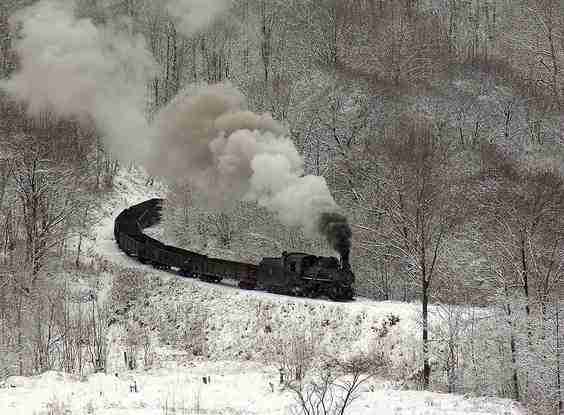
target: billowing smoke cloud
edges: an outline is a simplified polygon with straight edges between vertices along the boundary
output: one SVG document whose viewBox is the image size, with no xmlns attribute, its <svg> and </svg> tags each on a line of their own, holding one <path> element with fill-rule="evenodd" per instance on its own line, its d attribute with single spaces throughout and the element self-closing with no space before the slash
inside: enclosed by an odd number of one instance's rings
<svg viewBox="0 0 564 415">
<path fill-rule="evenodd" d="M 174 178 L 184 177 L 189 179 L 212 200 L 224 205 L 232 201 L 243 199 L 256 201 L 261 205 L 276 213 L 284 224 L 301 226 L 310 235 L 316 231 L 327 231 L 326 235 L 333 240 L 334 227 L 319 224 L 324 213 L 337 211 L 337 206 L 324 179 L 318 176 L 304 175 L 303 160 L 293 143 L 288 137 L 286 129 L 268 114 L 259 115 L 247 110 L 245 97 L 231 84 L 218 84 L 189 90 L 179 95 L 161 111 L 154 125 L 155 145 L 151 152 L 154 156 L 147 165 L 151 171 L 159 175 Z"/>
<path fill-rule="evenodd" d="M 98 28 L 88 19 L 75 19 L 71 6 L 55 1 L 42 1 L 14 16 L 15 20 L 22 23 L 22 38 L 16 42 L 15 48 L 21 60 L 21 69 L 8 80 L 0 81 L 0 88 L 18 99 L 27 103 L 29 112 L 34 115 L 47 109 L 61 116 L 93 119 L 100 130 L 106 137 L 110 150 L 128 160 L 145 157 L 140 151 L 149 148 L 146 142 L 148 126 L 144 113 L 146 81 L 156 67 L 152 56 L 148 51 L 142 37 L 135 37 L 107 28 Z"/>
<path fill-rule="evenodd" d="M 209 26 L 230 7 L 232 0 L 165 0 L 165 7 L 168 13 L 175 21 L 177 30 L 185 36 L 189 37 Z"/>
<path fill-rule="evenodd" d="M 318 176 L 304 175 L 303 160 L 282 125 L 267 114 L 259 115 L 248 110 L 245 97 L 230 84 L 194 87 L 182 92 L 157 114 L 151 126 L 144 117 L 146 85 L 156 66 L 142 39 L 105 27 L 96 27 L 89 19 L 75 19 L 71 8 L 53 0 L 43 0 L 19 14 L 16 19 L 22 23 L 23 37 L 14 46 L 21 59 L 21 69 L 13 77 L 0 83 L 1 88 L 28 104 L 31 114 L 50 109 L 61 116 L 73 116 L 93 119 L 106 138 L 109 149 L 122 160 L 134 160 L 144 165 L 150 172 L 171 180 L 188 179 L 214 204 L 221 206 L 243 199 L 254 201 L 276 213 L 283 224 L 302 227 L 309 235 L 320 231 L 346 260 L 350 243 L 350 230 L 345 218 L 336 213 L 338 208 L 324 179 Z M 186 31 L 199 26 L 188 24 L 192 18 L 202 24 L 225 8 L 226 1 L 169 0 L 166 4 L 170 12 L 186 21 Z"/>
</svg>

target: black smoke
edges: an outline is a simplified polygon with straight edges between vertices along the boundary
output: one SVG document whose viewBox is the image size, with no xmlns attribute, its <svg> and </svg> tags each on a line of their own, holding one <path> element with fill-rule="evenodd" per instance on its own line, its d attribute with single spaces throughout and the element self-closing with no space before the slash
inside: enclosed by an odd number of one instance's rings
<svg viewBox="0 0 564 415">
<path fill-rule="evenodd" d="M 340 253 L 343 268 L 350 268 L 349 257 L 352 233 L 351 229 L 346 217 L 338 213 L 332 212 L 326 212 L 321 214 L 318 224 L 318 229 L 321 234 L 325 236 L 327 240 L 336 251 Z"/>
</svg>

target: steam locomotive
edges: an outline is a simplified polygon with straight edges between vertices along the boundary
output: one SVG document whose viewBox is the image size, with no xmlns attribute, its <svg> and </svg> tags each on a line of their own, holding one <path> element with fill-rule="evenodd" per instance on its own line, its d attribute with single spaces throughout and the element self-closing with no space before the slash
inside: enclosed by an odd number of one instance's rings
<svg viewBox="0 0 564 415">
<path fill-rule="evenodd" d="M 349 264 L 348 258 L 344 258 L 340 261 L 334 257 L 324 257 L 301 253 L 293 253 L 283 252 L 280 257 L 263 258 L 259 265 L 209 257 L 205 255 L 165 244 L 144 234 L 141 229 L 151 226 L 160 220 L 163 199 L 151 199 L 126 209 L 119 214 L 114 223 L 114 236 L 119 246 L 127 255 L 136 257 L 140 262 L 150 264 L 158 269 L 170 270 L 176 269 L 182 276 L 196 278 L 209 282 L 218 282 L 225 278 L 238 281 L 238 286 L 243 289 L 257 289 L 289 295 L 313 297 L 326 296 L 334 300 L 348 300 L 354 297 L 353 285 L 355 278 Z"/>
</svg>

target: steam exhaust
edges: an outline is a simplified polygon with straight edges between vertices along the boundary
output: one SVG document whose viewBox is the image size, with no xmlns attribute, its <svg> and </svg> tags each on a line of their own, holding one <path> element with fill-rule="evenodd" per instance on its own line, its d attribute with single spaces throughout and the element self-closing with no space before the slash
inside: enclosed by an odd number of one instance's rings
<svg viewBox="0 0 564 415">
<path fill-rule="evenodd" d="M 352 232 L 346 217 L 336 212 L 323 212 L 319 218 L 318 227 L 319 233 L 323 235 L 331 245 L 341 256 L 341 265 L 344 270 L 350 270 L 350 253 Z"/>
<path fill-rule="evenodd" d="M 20 69 L 9 78 L 0 81 L 0 89 L 27 105 L 28 113 L 33 116 L 47 110 L 64 117 L 93 120 L 113 155 L 123 161 L 134 161 L 145 167 L 149 173 L 171 182 L 190 181 L 207 200 L 211 207 L 223 210 L 239 200 L 253 201 L 276 215 L 283 225 L 300 227 L 308 237 L 321 233 L 341 256 L 342 268 L 349 269 L 351 230 L 346 218 L 337 212 L 339 208 L 324 178 L 305 174 L 303 159 L 291 138 L 287 128 L 268 114 L 257 114 L 249 110 L 246 97 L 231 83 L 193 86 L 184 89 L 149 121 L 145 118 L 146 86 L 158 72 L 158 65 L 141 35 L 135 36 L 115 24 L 97 25 L 89 19 L 76 18 L 72 5 L 56 1 L 42 0 L 26 8 L 12 18 L 22 26 L 22 37 L 13 45 L 21 61 Z M 165 0 L 167 10 L 181 26 L 199 30 L 215 21 L 229 6 L 229 0 Z M 204 27 L 189 23 L 201 22 Z"/>
</svg>

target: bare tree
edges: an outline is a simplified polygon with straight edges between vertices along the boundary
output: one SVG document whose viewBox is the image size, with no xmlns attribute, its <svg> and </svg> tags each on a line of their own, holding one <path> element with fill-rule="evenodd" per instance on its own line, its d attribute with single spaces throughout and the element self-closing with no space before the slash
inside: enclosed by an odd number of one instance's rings
<svg viewBox="0 0 564 415">
<path fill-rule="evenodd" d="M 294 409 L 294 413 L 306 415 L 344 415 L 350 406 L 360 395 L 360 388 L 378 372 L 384 370 L 380 362 L 374 361 L 371 357 L 360 355 L 342 359 L 328 358 L 307 377 L 296 380 L 288 380 L 284 385 L 293 392 L 298 407 Z"/>
<path fill-rule="evenodd" d="M 548 311 L 555 298 L 560 295 L 564 265 L 561 254 L 564 249 L 564 236 L 562 232 L 562 215 L 564 207 L 564 182 L 559 173 L 547 166 L 538 166 L 534 163 L 517 161 L 504 154 L 498 149 L 490 147 L 484 161 L 484 183 L 488 183 L 482 198 L 487 214 L 483 217 L 484 236 L 487 243 L 483 245 L 485 254 L 491 262 L 491 280 L 486 282 L 492 289 L 492 297 L 497 293 L 498 299 L 503 305 L 507 317 L 511 358 L 514 364 L 513 375 L 514 399 L 530 400 L 535 396 L 535 385 L 544 384 L 539 367 L 549 364 L 544 358 L 550 354 L 544 351 L 551 336 L 552 317 Z"/>
<path fill-rule="evenodd" d="M 108 343 L 107 345 L 108 310 L 105 305 L 98 303 L 96 295 L 93 295 L 91 303 L 91 315 L 89 323 L 89 337 L 90 341 L 88 345 L 88 350 L 90 357 L 90 362 L 95 371 L 98 372 L 105 371 L 107 367 Z"/>
<path fill-rule="evenodd" d="M 442 35 L 442 22 L 437 16 L 423 11 L 416 7 L 398 7 L 397 2 L 384 1 L 377 13 L 371 13 L 366 7 L 350 5 L 342 15 L 342 22 L 339 26 L 338 63 L 338 70 L 343 73 L 366 79 L 372 84 L 387 84 L 397 88 L 406 86 L 411 87 L 439 76 L 445 71 L 447 61 L 446 56 L 448 48 Z"/>
<path fill-rule="evenodd" d="M 456 168 L 453 162 L 453 147 L 449 138 L 444 136 L 441 125 L 430 125 L 424 122 L 408 122 L 399 125 L 387 132 L 388 136 L 383 138 L 380 146 L 371 149 L 386 165 L 382 198 L 384 202 L 381 208 L 385 216 L 386 224 L 383 231 L 386 242 L 396 258 L 404 262 L 406 269 L 419 283 L 422 306 L 423 382 L 425 389 L 429 387 L 431 366 L 429 360 L 429 314 L 428 307 L 433 290 L 433 283 L 444 270 L 447 254 L 446 243 L 459 229 L 465 215 L 464 206 L 468 207 L 463 200 L 465 181 L 463 172 L 456 173 Z"/>
<path fill-rule="evenodd" d="M 561 362 L 562 350 L 563 346 L 562 343 L 561 330 L 560 326 L 561 326 L 560 314 L 561 304 L 557 300 L 555 310 L 555 327 L 556 349 L 556 384 L 558 400 L 558 406 L 559 414 L 562 414 L 564 411 L 564 395 L 562 389 L 562 366 Z"/>
<path fill-rule="evenodd" d="M 228 21 L 224 20 L 215 24 L 214 27 L 198 36 L 200 51 L 202 57 L 202 61 L 205 80 L 210 83 L 214 83 L 221 82 L 231 77 L 231 44 L 234 28 L 230 25 Z"/>
<path fill-rule="evenodd" d="M 70 171 L 56 171 L 52 163 L 42 158 L 37 152 L 31 151 L 18 156 L 14 161 L 12 170 L 17 194 L 22 212 L 23 223 L 26 237 L 26 247 L 25 251 L 26 259 L 30 266 L 32 278 L 30 283 L 34 283 L 40 270 L 47 260 L 47 255 L 53 247 L 60 243 L 64 236 L 64 222 L 74 209 L 68 190 Z"/>
<path fill-rule="evenodd" d="M 227 213 L 223 212 L 217 213 L 212 213 L 208 215 L 209 224 L 219 241 L 222 247 L 226 248 L 230 248 L 233 240 L 233 236 L 235 232 L 234 222 L 232 218 Z"/>
<path fill-rule="evenodd" d="M 272 36 L 275 29 L 276 17 L 269 4 L 267 7 L 267 0 L 263 0 L 259 2 L 260 28 L 262 37 L 261 41 L 260 54 L 262 60 L 265 85 L 268 85 L 269 79 L 269 73 L 271 62 L 272 52 Z"/>
<path fill-rule="evenodd" d="M 301 383 L 312 366 L 314 356 L 317 348 L 314 342 L 312 332 L 306 332 L 305 330 L 291 336 L 289 340 L 280 342 L 278 346 L 281 357 L 280 365 L 285 377 L 285 382 L 296 382 Z"/>
<path fill-rule="evenodd" d="M 4 159 L 0 159 L 0 211 L 2 211 L 3 204 L 11 172 L 11 160 L 8 158 Z"/>
</svg>

